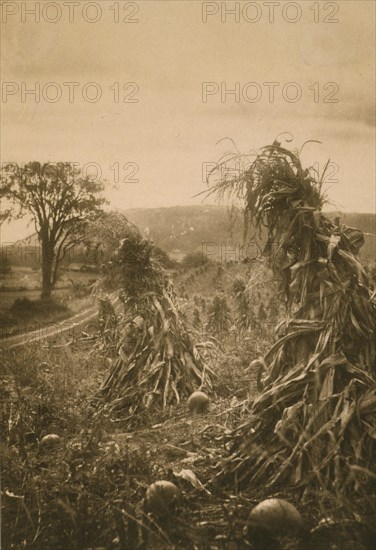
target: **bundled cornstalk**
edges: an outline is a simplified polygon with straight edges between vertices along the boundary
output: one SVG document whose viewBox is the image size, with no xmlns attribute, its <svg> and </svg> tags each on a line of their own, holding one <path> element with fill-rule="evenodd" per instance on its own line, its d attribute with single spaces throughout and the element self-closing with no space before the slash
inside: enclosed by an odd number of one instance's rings
<svg viewBox="0 0 376 550">
<path fill-rule="evenodd" d="M 185 321 L 178 309 L 172 285 L 167 273 L 152 256 L 153 247 L 149 240 L 143 239 L 136 227 L 128 224 L 127 233 L 112 263 L 117 270 L 122 282 L 122 298 L 124 305 L 125 314 L 123 335 L 118 347 L 119 355 L 109 375 L 102 385 L 100 394 L 103 402 L 108 404 L 114 410 L 120 410 L 132 414 L 149 408 L 154 405 L 162 408 L 180 401 L 183 396 L 187 396 L 195 390 L 203 388 L 211 390 L 211 370 L 205 363 L 199 350 L 194 343 Z"/>
<path fill-rule="evenodd" d="M 214 332 L 216 335 L 224 337 L 228 331 L 231 325 L 231 311 L 226 298 L 225 294 L 221 294 L 215 296 L 211 304 L 208 309 L 208 328 L 210 332 Z"/>
<path fill-rule="evenodd" d="M 364 241 L 363 233 L 340 224 L 339 220 L 331 221 L 321 210 L 324 200 L 321 189 L 324 175 L 320 178 L 311 170 L 303 170 L 298 153 L 293 153 L 275 142 L 272 146 L 264 147 L 249 168 L 231 180 L 225 180 L 211 189 L 224 196 L 227 192 L 241 194 L 246 202 L 245 210 L 258 231 L 266 226 L 268 238 L 265 250 L 271 259 L 273 268 L 280 278 L 287 311 L 287 318 L 277 329 L 277 340 L 264 357 L 256 363 L 264 369 L 263 390 L 250 405 L 249 417 L 232 435 L 230 456 L 225 460 L 222 475 L 236 477 L 241 487 L 259 484 L 270 487 L 287 483 L 315 490 L 319 487 L 333 490 L 360 489 L 376 479 L 373 467 L 376 448 L 375 332 L 376 324 L 376 307 L 367 285 L 367 279 L 357 254 Z"/>
</svg>

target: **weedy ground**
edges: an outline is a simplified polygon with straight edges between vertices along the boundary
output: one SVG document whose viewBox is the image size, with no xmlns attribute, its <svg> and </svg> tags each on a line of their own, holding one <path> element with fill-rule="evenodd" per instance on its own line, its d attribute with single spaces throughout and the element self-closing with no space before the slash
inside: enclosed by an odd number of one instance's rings
<svg viewBox="0 0 376 550">
<path fill-rule="evenodd" d="M 365 499 L 339 499 L 331 495 L 313 494 L 302 501 L 291 488 L 281 487 L 273 492 L 261 487 L 256 491 L 240 491 L 235 482 L 224 485 L 215 476 L 227 453 L 229 432 L 246 416 L 246 402 L 257 393 L 257 372 L 247 369 L 250 362 L 266 351 L 272 337 L 271 332 L 263 330 L 262 322 L 254 322 L 246 332 L 215 327 L 207 334 L 208 312 L 216 294 L 225 292 L 234 322 L 238 315 L 232 289 L 235 277 L 249 278 L 249 266 L 234 263 L 220 270 L 214 265 L 177 274 L 175 283 L 182 295 L 181 306 L 189 318 L 199 317 L 203 337 L 217 337 L 218 353 L 211 359 L 217 375 L 209 412 L 203 415 L 190 416 L 185 403 L 163 412 L 151 410 L 131 426 L 125 419 L 96 414 L 94 397 L 109 367 L 109 359 L 94 351 L 93 339 L 85 338 L 72 344 L 61 340 L 46 342 L 42 345 L 24 348 L 16 354 L 2 352 L 1 389 L 2 414 L 1 469 L 2 548 L 84 550 L 161 549 L 220 549 L 257 548 L 246 536 L 245 526 L 249 512 L 262 499 L 272 495 L 288 499 L 300 510 L 310 533 L 302 540 L 288 538 L 277 541 L 280 549 L 366 549 L 374 547 L 375 503 Z M 147 487 L 160 478 L 172 481 L 181 489 L 183 497 L 173 514 L 158 521 L 145 512 L 143 501 Z M 59 434 L 62 443 L 56 449 L 43 451 L 38 442 L 48 433 Z M 184 478 L 184 470 L 189 470 L 201 482 L 202 487 Z M 255 304 L 263 303 L 267 316 L 271 316 L 265 296 L 255 297 Z M 265 543 L 261 548 L 278 548 Z M 279 317 L 273 309 L 273 323 Z"/>
</svg>

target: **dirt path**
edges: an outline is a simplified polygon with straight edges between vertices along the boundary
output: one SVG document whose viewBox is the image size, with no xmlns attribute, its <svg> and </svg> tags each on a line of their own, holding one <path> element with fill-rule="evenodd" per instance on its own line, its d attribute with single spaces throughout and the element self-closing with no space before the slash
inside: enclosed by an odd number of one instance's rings
<svg viewBox="0 0 376 550">
<path fill-rule="evenodd" d="M 65 335 L 70 339 L 76 339 L 85 327 L 90 328 L 90 324 L 93 323 L 98 315 L 98 308 L 95 306 L 83 310 L 77 314 L 69 318 L 52 324 L 48 326 L 42 326 L 34 331 L 26 332 L 12 336 L 0 338 L 0 347 L 7 349 L 12 349 L 43 340 L 47 338 Z M 117 309 L 120 305 L 120 302 L 117 291 L 109 295 L 111 304 Z"/>
</svg>

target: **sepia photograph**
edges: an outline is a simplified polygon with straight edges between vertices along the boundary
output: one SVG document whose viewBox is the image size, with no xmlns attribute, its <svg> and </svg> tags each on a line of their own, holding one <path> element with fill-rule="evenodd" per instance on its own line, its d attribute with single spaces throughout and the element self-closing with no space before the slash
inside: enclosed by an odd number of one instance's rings
<svg viewBox="0 0 376 550">
<path fill-rule="evenodd" d="M 0 185 L 0 549 L 13 550 L 372 550 L 376 539 L 376 96 L 376 3 L 372 0 L 223 1 L 181 0 L 0 0 L 1 22 Z"/>
</svg>

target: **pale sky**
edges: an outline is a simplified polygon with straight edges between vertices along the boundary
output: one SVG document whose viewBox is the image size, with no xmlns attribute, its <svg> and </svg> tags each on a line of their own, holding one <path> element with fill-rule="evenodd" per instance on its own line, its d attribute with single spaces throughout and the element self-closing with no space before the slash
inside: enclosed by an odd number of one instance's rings
<svg viewBox="0 0 376 550">
<path fill-rule="evenodd" d="M 283 14 L 284 1 L 276 5 L 273 24 L 266 4 L 257 1 L 259 21 L 252 23 L 246 20 L 257 16 L 256 7 L 240 13 L 239 22 L 221 11 L 221 2 L 152 0 L 132 3 L 103 1 L 99 2 L 76 2 L 74 21 L 70 22 L 67 2 L 56 2 L 43 14 L 43 2 L 3 2 L 1 73 L 3 83 L 1 135 L 1 162 L 66 161 L 97 164 L 109 181 L 113 181 L 114 165 L 119 164 L 121 180 L 132 174 L 134 164 L 122 169 L 125 163 L 134 163 L 139 167 L 135 182 L 120 182 L 117 191 L 110 189 L 107 195 L 115 208 L 167 206 L 200 203 L 201 199 L 191 197 L 205 188 L 202 178 L 203 163 L 214 162 L 232 146 L 228 143 L 216 144 L 221 137 L 231 137 L 243 153 L 271 143 L 279 132 L 288 131 L 295 137 L 291 146 L 299 148 L 307 139 L 322 140 L 323 145 L 310 144 L 301 156 L 305 164 L 318 162 L 321 169 L 329 157 L 338 169 L 328 193 L 336 208 L 344 211 L 375 212 L 375 5 L 374 1 L 342 0 L 330 4 L 338 7 L 338 13 L 332 15 L 327 2 L 320 2 L 320 12 L 314 13 L 311 0 L 296 2 L 302 19 L 294 23 L 288 22 L 298 13 L 293 7 Z M 23 222 L 2 226 L 2 242 L 20 238 L 29 233 Z M 36 3 L 40 6 L 41 20 L 37 22 L 23 11 Z M 37 82 L 41 88 L 40 102 L 21 91 L 34 87 Z M 121 100 L 133 92 L 138 103 L 114 102 L 114 95 L 119 88 Z M 138 23 L 113 22 L 116 14 L 112 6 L 119 6 L 120 17 L 138 19 Z M 301 90 L 301 100 L 289 103 L 282 94 L 283 87 L 291 99 L 296 89 Z M 221 98 L 221 93 L 236 87 L 237 82 L 240 92 L 239 102 L 231 94 Z M 202 100 L 202 90 L 204 82 L 212 84 L 213 94 Z M 97 89 L 103 93 L 95 104 L 83 99 L 83 92 L 92 98 Z M 265 82 L 277 82 L 272 103 Z M 60 90 L 61 99 L 49 103 L 43 96 L 43 86 L 49 100 Z M 75 82 L 74 97 L 70 103 L 67 82 Z M 217 12 L 202 21 L 202 10 Z M 258 101 L 246 101 L 255 96 L 256 88 L 262 93 Z M 56 5 L 60 6 L 60 20 L 55 23 L 45 21 L 59 16 Z M 335 103 L 324 103 L 330 97 L 339 100 Z M 251 2 L 239 2 L 240 10 Z M 123 92 L 123 85 L 130 82 L 134 83 Z M 84 20 L 88 19 L 99 18 L 95 24 Z M 339 22 L 323 22 L 325 17 Z M 226 2 L 230 9 L 236 2 Z"/>
</svg>

